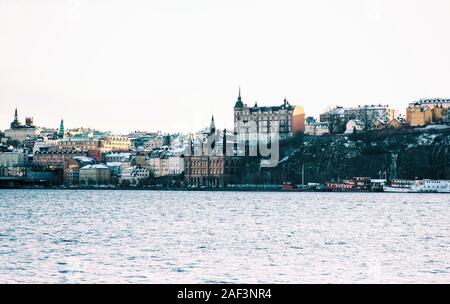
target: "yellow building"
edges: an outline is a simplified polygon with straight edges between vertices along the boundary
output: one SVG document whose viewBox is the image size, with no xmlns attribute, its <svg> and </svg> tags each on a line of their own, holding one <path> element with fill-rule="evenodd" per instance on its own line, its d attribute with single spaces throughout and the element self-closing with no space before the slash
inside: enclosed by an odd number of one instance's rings
<svg viewBox="0 0 450 304">
<path fill-rule="evenodd" d="M 430 124 L 433 120 L 433 110 L 428 107 L 414 106 L 416 107 L 409 107 L 407 110 L 407 121 L 410 126 L 424 126 Z"/>
<path fill-rule="evenodd" d="M 445 110 L 442 106 L 438 106 L 432 109 L 433 118 L 433 122 L 442 122 L 444 118 L 444 110 Z"/>
<path fill-rule="evenodd" d="M 131 147 L 131 142 L 129 138 L 124 136 L 108 136 L 106 137 L 101 139 L 100 142 L 100 149 L 102 153 L 113 152 L 126 152 L 130 151 Z"/>
<path fill-rule="evenodd" d="M 403 118 L 399 117 L 398 118 L 392 119 L 387 125 L 388 128 L 400 128 L 406 125 L 406 123 Z"/>
<path fill-rule="evenodd" d="M 432 122 L 436 123 L 440 123 L 444 122 L 445 118 L 446 112 L 450 107 L 450 99 L 421 99 L 421 100 L 410 103 L 406 111 L 407 123 L 411 126 L 423 126 L 428 124 Z"/>
</svg>

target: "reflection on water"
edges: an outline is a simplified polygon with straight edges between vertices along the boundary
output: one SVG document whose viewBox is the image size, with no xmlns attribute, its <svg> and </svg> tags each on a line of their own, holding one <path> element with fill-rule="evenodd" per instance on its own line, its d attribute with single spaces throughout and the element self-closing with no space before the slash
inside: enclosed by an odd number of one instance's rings
<svg viewBox="0 0 450 304">
<path fill-rule="evenodd" d="M 314 283 L 431 282 L 450 283 L 450 195 L 445 194 L 291 193 L 121 191 L 0 190 L 0 283 L 107 283 Z"/>
</svg>

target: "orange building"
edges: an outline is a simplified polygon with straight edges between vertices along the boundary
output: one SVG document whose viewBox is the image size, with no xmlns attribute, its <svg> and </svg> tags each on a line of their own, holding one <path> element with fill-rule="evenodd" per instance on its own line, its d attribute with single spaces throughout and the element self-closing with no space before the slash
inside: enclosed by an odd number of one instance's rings
<svg viewBox="0 0 450 304">
<path fill-rule="evenodd" d="M 444 110 L 445 110 L 442 106 L 438 106 L 432 109 L 433 119 L 434 122 L 442 122 L 444 118 Z"/>
<path fill-rule="evenodd" d="M 416 106 L 412 107 L 408 107 L 406 114 L 407 121 L 410 126 L 424 126 L 430 124 L 433 120 L 433 110 L 428 107 Z"/>
<path fill-rule="evenodd" d="M 428 124 L 432 122 L 438 123 L 442 123 L 445 119 L 446 112 L 450 107 L 450 99 L 421 99 L 421 100 L 410 103 L 406 111 L 406 115 L 407 123 L 411 126 L 423 126 Z"/>
<path fill-rule="evenodd" d="M 293 112 L 292 117 L 292 129 L 293 135 L 303 134 L 305 131 L 305 115 L 304 108 L 301 106 L 296 106 Z"/>
</svg>

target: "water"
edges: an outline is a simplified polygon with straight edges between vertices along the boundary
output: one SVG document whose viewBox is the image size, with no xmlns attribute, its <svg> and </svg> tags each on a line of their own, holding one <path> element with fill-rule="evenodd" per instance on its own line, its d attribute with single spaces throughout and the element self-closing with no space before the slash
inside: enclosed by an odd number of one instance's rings
<svg viewBox="0 0 450 304">
<path fill-rule="evenodd" d="M 450 283 L 450 194 L 290 193 L 196 192 L 117 191 L 0 190 L 0 283 L 378 283 Z"/>
</svg>

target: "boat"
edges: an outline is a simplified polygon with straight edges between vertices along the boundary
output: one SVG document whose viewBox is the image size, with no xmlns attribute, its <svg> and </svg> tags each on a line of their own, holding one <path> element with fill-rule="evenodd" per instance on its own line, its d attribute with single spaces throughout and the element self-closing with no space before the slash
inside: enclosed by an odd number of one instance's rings
<svg viewBox="0 0 450 304">
<path fill-rule="evenodd" d="M 419 193 L 423 192 L 428 193 L 450 193 L 450 181 L 446 180 L 431 180 L 428 179 L 424 180 L 417 180 L 415 184 L 412 188 L 413 191 Z"/>
<path fill-rule="evenodd" d="M 389 185 L 383 185 L 383 192 L 406 193 L 450 193 L 450 180 L 435 180 L 425 179 L 423 180 L 392 180 Z"/>
<path fill-rule="evenodd" d="M 403 180 L 397 179 L 395 180 L 391 180 L 389 184 L 390 185 L 383 185 L 383 192 L 404 193 L 410 193 L 414 192 L 413 189 L 414 184 L 415 186 L 415 181 L 413 180 Z"/>
</svg>

